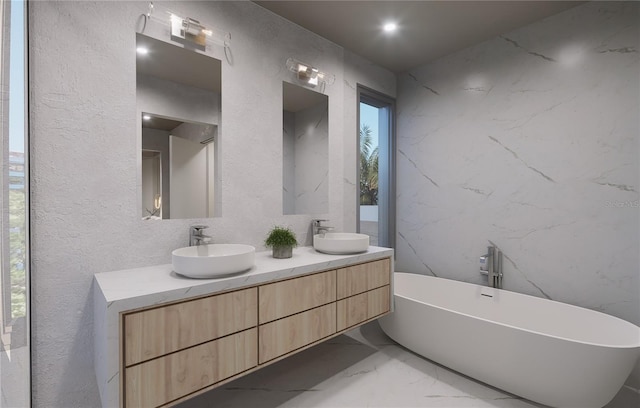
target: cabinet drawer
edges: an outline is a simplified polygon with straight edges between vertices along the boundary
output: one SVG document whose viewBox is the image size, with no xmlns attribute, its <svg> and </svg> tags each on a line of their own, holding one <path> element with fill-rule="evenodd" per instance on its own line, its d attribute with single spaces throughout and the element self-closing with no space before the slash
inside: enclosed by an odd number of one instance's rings
<svg viewBox="0 0 640 408">
<path fill-rule="evenodd" d="M 125 402 L 127 408 L 140 407 L 156 407 L 167 403 L 249 369 L 257 365 L 257 329 L 254 328 L 219 339 L 130 367 L 125 369 Z"/>
<path fill-rule="evenodd" d="M 259 287 L 259 323 L 262 324 L 316 307 L 330 303 L 336 300 L 336 270 L 325 272 L 265 285 Z"/>
<path fill-rule="evenodd" d="M 124 353 L 126 366 L 155 358 L 179 350 L 252 327 L 257 326 L 257 288 L 250 288 L 157 308 L 124 315 Z"/>
<path fill-rule="evenodd" d="M 383 286 L 383 287 L 344 299 L 337 301 L 337 331 L 341 331 L 372 318 L 387 312 L 390 310 L 390 286 Z"/>
<path fill-rule="evenodd" d="M 390 285 L 390 258 L 381 260 L 352 266 L 337 270 L 337 299 L 342 299 L 346 297 L 351 296 L 386 285 Z"/>
<path fill-rule="evenodd" d="M 306 311 L 302 313 L 268 323 L 259 327 L 259 363 L 261 364 L 336 333 L 336 303 L 330 303 L 330 304 Z"/>
</svg>

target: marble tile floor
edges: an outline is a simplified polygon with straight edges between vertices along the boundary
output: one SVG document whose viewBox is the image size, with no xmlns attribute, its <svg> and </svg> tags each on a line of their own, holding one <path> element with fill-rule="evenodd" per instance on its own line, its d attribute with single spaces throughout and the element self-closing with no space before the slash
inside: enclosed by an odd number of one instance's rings
<svg viewBox="0 0 640 408">
<path fill-rule="evenodd" d="M 383 407 L 404 408 L 423 407 L 446 408 L 485 407 L 506 408 L 531 408 L 543 406 L 488 386 L 421 357 L 396 344 L 384 334 L 375 321 L 230 383 L 180 404 L 179 408 L 288 408 L 299 407 L 330 408 Z M 640 407 L 640 395 L 624 388 L 606 408 L 623 408 Z"/>
</svg>

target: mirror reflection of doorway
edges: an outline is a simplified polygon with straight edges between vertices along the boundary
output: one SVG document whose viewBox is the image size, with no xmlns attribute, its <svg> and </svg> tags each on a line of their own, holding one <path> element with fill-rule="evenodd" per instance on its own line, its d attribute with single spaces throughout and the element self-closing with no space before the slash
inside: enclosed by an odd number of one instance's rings
<svg viewBox="0 0 640 408">
<path fill-rule="evenodd" d="M 215 177 L 217 126 L 212 124 L 190 122 L 146 112 L 142 112 L 142 219 L 210 218 L 215 216 L 215 195 L 216 183 Z"/>
<path fill-rule="evenodd" d="M 209 183 L 209 170 L 213 169 L 213 143 L 203 144 L 172 135 L 169 140 L 170 162 L 170 184 L 172 203 L 172 218 L 207 218 L 213 216 L 213 202 L 210 198 L 209 187 L 214 183 Z"/>
<path fill-rule="evenodd" d="M 144 218 L 149 219 L 155 218 L 162 219 L 162 200 L 161 187 L 162 179 L 161 152 L 149 150 L 142 150 L 142 213 Z"/>
</svg>

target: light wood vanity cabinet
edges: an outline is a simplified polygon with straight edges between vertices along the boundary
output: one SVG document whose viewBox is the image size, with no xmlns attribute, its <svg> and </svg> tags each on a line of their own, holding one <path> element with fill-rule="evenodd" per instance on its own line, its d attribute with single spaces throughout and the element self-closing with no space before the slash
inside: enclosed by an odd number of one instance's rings
<svg viewBox="0 0 640 408">
<path fill-rule="evenodd" d="M 257 287 L 184 302 L 128 314 L 124 315 L 125 366 L 128 366 L 243 330 L 257 325 Z"/>
<path fill-rule="evenodd" d="M 362 323 L 390 311 L 390 258 L 380 260 L 352 266 L 337 270 L 337 317 L 337 331 L 341 331 Z"/>
<path fill-rule="evenodd" d="M 257 289 L 255 287 L 135 312 L 123 314 L 124 354 L 124 406 L 129 407 L 158 407 L 210 386 L 220 381 L 257 366 Z"/>
<path fill-rule="evenodd" d="M 336 333 L 336 303 L 331 303 L 326 305 L 259 326 L 259 363 L 262 364 L 330 336 Z"/>
<path fill-rule="evenodd" d="M 382 287 L 343 299 L 337 302 L 337 330 L 341 331 L 361 323 L 388 312 L 390 304 L 390 286 L 387 285 Z"/>
<path fill-rule="evenodd" d="M 259 310 L 259 322 L 262 324 L 319 306 L 336 301 L 336 270 L 329 271 L 259 286 L 259 297 L 260 301 Z"/>
<path fill-rule="evenodd" d="M 262 364 L 330 336 L 336 333 L 336 270 L 323 272 L 260 286 L 259 291 L 259 363 Z"/>
<path fill-rule="evenodd" d="M 126 407 L 158 407 L 182 397 L 210 386 L 220 381 L 257 366 L 257 329 L 254 328 L 224 337 L 131 367 L 126 369 Z"/>
<path fill-rule="evenodd" d="M 390 284 L 390 258 L 384 259 L 363 264 L 360 264 L 343 268 L 337 270 L 337 299 L 341 299 L 361 293 Z"/>
<path fill-rule="evenodd" d="M 121 369 L 123 373 L 120 404 L 126 408 L 170 406 L 241 376 L 386 313 L 390 311 L 390 257 L 376 261 L 312 274 L 225 293 L 122 314 L 121 327 L 122 338 Z"/>
</svg>

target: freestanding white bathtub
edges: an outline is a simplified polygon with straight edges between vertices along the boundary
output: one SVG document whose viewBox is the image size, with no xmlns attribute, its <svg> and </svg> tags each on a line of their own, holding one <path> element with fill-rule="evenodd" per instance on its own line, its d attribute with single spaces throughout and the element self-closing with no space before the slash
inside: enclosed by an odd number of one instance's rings
<svg viewBox="0 0 640 408">
<path fill-rule="evenodd" d="M 598 312 L 562 303 L 502 290 L 435 277 L 396 272 L 394 276 L 395 312 L 380 319 L 380 326 L 392 339 L 411 350 L 429 359 L 488 384 L 530 400 L 554 407 L 571 408 L 599 408 L 607 404 L 621 388 L 633 368 L 640 353 L 640 328 L 626 321 Z"/>
</svg>

